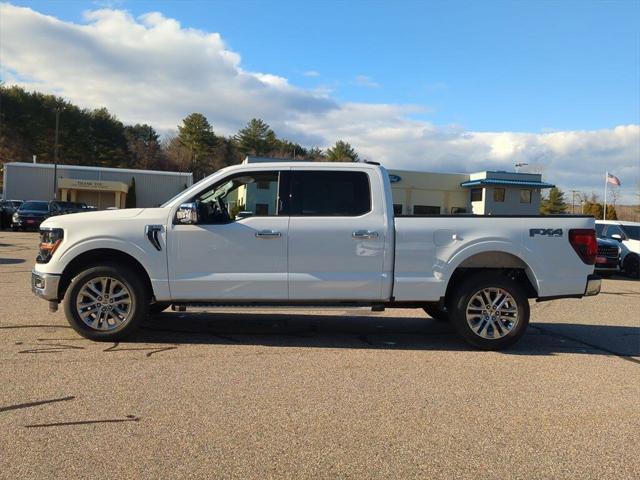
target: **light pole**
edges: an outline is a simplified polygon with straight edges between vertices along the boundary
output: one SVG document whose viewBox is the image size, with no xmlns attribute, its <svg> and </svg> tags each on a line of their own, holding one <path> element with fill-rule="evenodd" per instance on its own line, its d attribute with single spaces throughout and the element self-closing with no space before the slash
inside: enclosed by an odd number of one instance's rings
<svg viewBox="0 0 640 480">
<path fill-rule="evenodd" d="M 527 163 L 516 163 L 515 165 L 516 173 L 519 173 L 519 168 L 525 166 L 530 165 Z"/>
<path fill-rule="evenodd" d="M 61 108 L 59 105 L 55 109 L 55 132 L 54 155 L 54 177 L 53 196 L 53 200 L 58 200 L 57 177 L 58 152 L 59 123 L 59 120 Z"/>
</svg>

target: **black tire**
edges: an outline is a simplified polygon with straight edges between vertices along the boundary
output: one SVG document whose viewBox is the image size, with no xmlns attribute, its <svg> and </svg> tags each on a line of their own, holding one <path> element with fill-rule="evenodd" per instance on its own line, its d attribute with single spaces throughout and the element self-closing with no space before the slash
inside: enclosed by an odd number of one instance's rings
<svg viewBox="0 0 640 480">
<path fill-rule="evenodd" d="M 640 278 L 640 256 L 633 254 L 628 254 L 625 258 L 623 267 L 625 275 L 631 278 L 637 279 Z"/>
<path fill-rule="evenodd" d="M 98 341 L 120 341 L 134 332 L 147 315 L 147 310 L 150 296 L 143 282 L 138 273 L 131 269 L 120 265 L 107 264 L 103 265 L 90 267 L 76 275 L 72 280 L 67 290 L 63 301 L 65 315 L 72 328 L 83 337 Z M 113 328 L 105 330 L 93 328 L 83 321 L 76 307 L 76 302 L 83 286 L 93 279 L 98 279 L 102 277 L 107 277 L 116 280 L 125 286 L 128 291 L 130 300 L 129 313 L 126 320 Z"/>
<path fill-rule="evenodd" d="M 149 315 L 157 315 L 161 313 L 167 309 L 171 304 L 169 301 L 169 303 L 165 302 L 156 302 L 151 304 L 150 303 L 148 310 Z"/>
<path fill-rule="evenodd" d="M 480 349 L 487 350 L 501 350 L 514 344 L 523 336 L 529 323 L 530 310 L 527 296 L 520 284 L 499 272 L 482 272 L 468 277 L 457 286 L 448 300 L 448 310 L 451 323 L 466 342 Z M 495 338 L 486 338 L 475 332 L 467 320 L 467 308 L 478 305 L 477 295 L 482 296 L 481 292 L 485 289 L 497 289 L 508 294 L 517 308 L 517 312 L 506 314 L 518 317 L 510 329 L 506 323 L 494 323 L 490 318 L 491 312 L 484 318 L 480 312 L 471 320 L 488 336 L 490 331 Z M 505 308 L 514 309 L 508 301 Z M 502 294 L 496 291 L 496 300 Z M 480 311 L 480 309 L 474 309 L 472 314 Z"/>
<path fill-rule="evenodd" d="M 429 303 L 424 306 L 423 309 L 427 315 L 428 315 L 433 319 L 437 321 L 444 322 L 450 322 L 449 316 L 447 311 L 442 308 L 436 303 Z"/>
</svg>

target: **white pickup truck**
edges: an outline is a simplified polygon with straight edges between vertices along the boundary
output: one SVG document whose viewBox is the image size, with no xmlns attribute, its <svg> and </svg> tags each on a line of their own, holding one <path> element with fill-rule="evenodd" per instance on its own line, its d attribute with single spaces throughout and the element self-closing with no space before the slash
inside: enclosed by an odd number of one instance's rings
<svg viewBox="0 0 640 480">
<path fill-rule="evenodd" d="M 82 336 L 96 340 L 119 340 L 132 333 L 144 318 L 170 307 L 226 305 L 337 305 L 425 309 L 432 317 L 449 320 L 468 343 L 483 349 L 500 349 L 512 344 L 523 335 L 529 320 L 529 299 L 577 298 L 600 293 L 600 279 L 593 274 L 597 247 L 593 218 L 581 216 L 486 216 L 442 215 L 394 218 L 391 187 L 386 169 L 369 163 L 314 163 L 290 162 L 240 165 L 222 169 L 190 187 L 160 207 L 83 213 L 52 217 L 42 224 L 40 250 L 32 276 L 32 292 L 49 301 L 53 312 L 62 301 L 68 322 Z"/>
</svg>

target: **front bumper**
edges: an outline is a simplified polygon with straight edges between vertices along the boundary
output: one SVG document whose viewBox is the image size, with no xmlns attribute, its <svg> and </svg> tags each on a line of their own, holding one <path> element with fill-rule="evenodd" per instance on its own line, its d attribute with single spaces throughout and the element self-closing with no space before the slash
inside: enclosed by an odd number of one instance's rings
<svg viewBox="0 0 640 480">
<path fill-rule="evenodd" d="M 60 279 L 60 275 L 50 274 L 38 272 L 34 269 L 32 270 L 31 285 L 32 292 L 36 295 L 48 301 L 58 301 L 58 288 Z"/>
<path fill-rule="evenodd" d="M 598 275 L 592 274 L 588 276 L 584 296 L 591 296 L 598 295 L 601 290 L 601 284 L 602 280 Z"/>
</svg>

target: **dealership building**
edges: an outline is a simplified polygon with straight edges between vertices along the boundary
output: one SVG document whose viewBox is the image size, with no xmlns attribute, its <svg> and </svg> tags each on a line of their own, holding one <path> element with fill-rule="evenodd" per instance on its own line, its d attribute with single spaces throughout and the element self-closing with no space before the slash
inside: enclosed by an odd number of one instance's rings
<svg viewBox="0 0 640 480">
<path fill-rule="evenodd" d="M 89 166 L 57 165 L 57 199 L 65 201 L 82 202 L 100 209 L 114 207 L 123 209 L 134 179 L 136 207 L 151 207 L 159 205 L 193 184 L 193 173 L 95 167 Z M 54 190 L 54 165 L 50 164 L 12 162 L 4 164 L 3 181 L 3 198 L 21 200 L 52 200 Z"/>
</svg>

